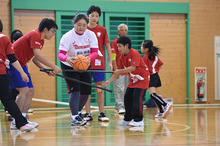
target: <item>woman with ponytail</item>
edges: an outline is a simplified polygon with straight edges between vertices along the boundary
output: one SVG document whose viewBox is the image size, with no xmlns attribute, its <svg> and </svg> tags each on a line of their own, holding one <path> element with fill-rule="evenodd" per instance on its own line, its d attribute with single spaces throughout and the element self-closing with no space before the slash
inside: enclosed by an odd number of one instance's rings
<svg viewBox="0 0 220 146">
<path fill-rule="evenodd" d="M 151 98 L 155 103 L 157 106 L 159 110 L 159 113 L 155 115 L 155 118 L 166 118 L 169 114 L 170 111 L 172 107 L 172 104 L 166 103 L 161 97 L 157 95 L 157 88 L 161 86 L 161 81 L 159 75 L 158 75 L 160 67 L 163 65 L 163 62 L 159 59 L 157 55 L 160 53 L 160 49 L 154 46 L 153 45 L 153 41 L 151 40 L 144 40 L 142 43 L 141 49 L 142 53 L 146 54 L 147 55 L 143 56 L 143 59 L 149 70 L 150 74 L 150 79 L 149 88 L 148 90 Z"/>
</svg>

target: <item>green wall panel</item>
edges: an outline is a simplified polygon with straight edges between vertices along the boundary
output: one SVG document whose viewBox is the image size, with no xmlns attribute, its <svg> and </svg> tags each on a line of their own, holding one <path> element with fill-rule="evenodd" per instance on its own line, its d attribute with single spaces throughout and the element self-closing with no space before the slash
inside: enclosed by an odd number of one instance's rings
<svg viewBox="0 0 220 146">
<path fill-rule="evenodd" d="M 187 64 L 187 79 L 187 103 L 190 103 L 190 41 L 189 21 L 190 19 L 189 12 L 189 3 L 152 2 L 120 1 L 107 1 L 95 0 L 97 1 L 85 0 L 76 1 L 70 0 L 66 0 L 62 1 L 58 0 L 22 0 L 11 0 L 11 29 L 14 30 L 14 10 L 17 9 L 42 10 L 51 10 L 55 11 L 56 15 L 56 21 L 58 25 L 62 31 L 57 31 L 56 36 L 56 45 L 58 49 L 60 39 L 62 35 L 68 30 L 72 28 L 67 24 L 70 22 L 60 21 L 65 18 L 69 19 L 74 16 L 76 12 L 86 12 L 88 8 L 92 5 L 97 5 L 101 7 L 102 11 L 102 16 L 100 17 L 99 24 L 107 28 L 107 32 L 113 34 L 109 36 L 110 40 L 111 40 L 117 36 L 117 33 L 114 28 L 117 23 L 117 17 L 121 15 L 121 17 L 127 17 L 127 24 L 131 26 L 129 26 L 129 36 L 132 38 L 133 48 L 138 49 L 140 46 L 140 40 L 149 39 L 149 13 L 162 13 L 187 14 L 187 35 L 186 33 L 187 41 L 187 56 L 186 60 Z M 63 82 L 63 79 L 58 77 L 57 80 L 57 99 L 60 101 L 68 99 L 60 99 L 60 97 L 68 95 L 62 95 L 65 89 L 58 86 L 59 84 Z M 111 20 L 113 28 L 108 27 L 110 21 L 109 16 L 115 17 L 115 21 Z M 106 100 L 105 106 L 112 102 L 113 102 L 113 98 L 111 98 Z M 105 93 L 108 97 L 112 97 L 113 93 Z M 136 26 L 135 31 L 131 28 L 132 24 Z M 145 34 L 144 34 L 142 25 L 145 24 Z M 106 77 L 107 79 L 111 76 L 106 73 Z M 113 85 L 110 85 L 109 89 L 113 89 Z M 60 64 L 57 58 L 57 64 Z M 131 23 L 130 20 L 134 20 Z M 144 17 L 144 21 L 142 20 Z M 139 32 L 137 31 L 139 28 Z M 139 35 L 137 38 L 137 34 Z"/>
</svg>

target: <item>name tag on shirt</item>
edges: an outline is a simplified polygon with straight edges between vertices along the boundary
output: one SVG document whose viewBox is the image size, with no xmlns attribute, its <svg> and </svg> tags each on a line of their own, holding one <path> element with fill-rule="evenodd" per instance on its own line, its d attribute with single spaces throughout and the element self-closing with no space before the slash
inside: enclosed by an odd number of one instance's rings
<svg viewBox="0 0 220 146">
<path fill-rule="evenodd" d="M 101 66 L 101 59 L 95 59 L 95 66 Z"/>
</svg>

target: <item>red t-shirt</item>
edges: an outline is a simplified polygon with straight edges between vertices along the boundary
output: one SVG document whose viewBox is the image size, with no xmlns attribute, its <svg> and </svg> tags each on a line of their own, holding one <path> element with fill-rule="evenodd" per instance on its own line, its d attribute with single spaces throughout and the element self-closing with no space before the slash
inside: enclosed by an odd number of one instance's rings
<svg viewBox="0 0 220 146">
<path fill-rule="evenodd" d="M 86 28 L 94 32 L 95 33 L 98 40 L 99 51 L 100 51 L 103 56 L 99 56 L 98 54 L 98 56 L 93 62 L 92 60 L 90 64 L 91 66 L 90 70 L 91 69 L 105 69 L 105 62 L 104 45 L 107 43 L 109 43 L 109 39 L 108 37 L 106 28 L 97 24 L 98 25 L 94 28 L 90 28 L 88 27 Z"/>
<path fill-rule="evenodd" d="M 6 74 L 6 69 L 5 60 L 7 59 L 7 55 L 11 54 L 15 54 L 14 53 L 10 39 L 4 34 L 0 32 L 0 74 Z"/>
<path fill-rule="evenodd" d="M 126 68 L 130 66 L 136 66 L 136 70 L 132 72 L 130 72 L 134 75 L 138 75 L 142 77 L 144 79 L 142 80 L 132 78 L 130 74 L 128 75 L 130 76 L 129 81 L 128 87 L 131 88 L 138 88 L 145 89 L 149 88 L 149 73 L 148 69 L 141 56 L 137 50 L 131 48 L 131 49 L 127 55 L 121 55 L 118 65 L 118 69 L 124 69 L 125 66 Z"/>
<path fill-rule="evenodd" d="M 159 72 L 160 65 L 161 67 L 163 65 L 163 63 L 156 55 L 154 60 L 150 60 L 148 57 L 148 55 L 147 53 L 144 57 L 143 55 L 143 59 L 149 70 L 150 74 L 151 75 L 152 75 Z"/>
<path fill-rule="evenodd" d="M 120 56 L 122 55 L 118 49 L 117 44 L 117 40 L 119 37 L 119 36 L 111 42 L 111 52 L 116 54 L 116 65 L 118 66 Z M 121 73 L 121 75 L 128 75 L 128 73 Z M 117 69 L 113 68 L 114 71 Z"/>
<path fill-rule="evenodd" d="M 28 61 L 34 56 L 33 49 L 42 49 L 42 48 L 44 44 L 44 40 L 41 40 L 41 32 L 38 30 L 34 30 L 29 32 L 28 33 L 13 43 L 13 46 L 15 53 L 16 58 L 18 59 L 21 65 L 21 66 L 25 66 Z"/>
</svg>

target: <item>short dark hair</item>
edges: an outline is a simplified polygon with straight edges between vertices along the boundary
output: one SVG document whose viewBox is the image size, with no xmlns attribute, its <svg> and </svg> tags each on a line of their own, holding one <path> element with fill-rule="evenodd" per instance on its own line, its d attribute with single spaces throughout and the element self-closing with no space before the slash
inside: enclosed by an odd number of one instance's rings
<svg viewBox="0 0 220 146">
<path fill-rule="evenodd" d="M 78 13 L 73 19 L 73 21 L 72 19 L 73 24 L 78 23 L 76 22 L 82 19 L 84 19 L 87 23 L 87 25 L 89 21 L 87 16 L 86 15 L 82 13 Z"/>
<path fill-rule="evenodd" d="M 51 28 L 55 28 L 58 29 L 58 27 L 56 23 L 53 19 L 49 18 L 46 18 L 42 19 L 42 20 L 39 25 L 38 29 L 41 33 L 44 29 L 45 28 L 47 28 L 49 31 Z"/>
<path fill-rule="evenodd" d="M 23 34 L 20 30 L 14 30 L 11 34 L 11 41 L 13 44 L 13 39 L 15 41 L 24 35 Z"/>
<path fill-rule="evenodd" d="M 3 30 L 3 25 L 1 19 L 0 20 L 0 32 L 4 31 Z"/>
<path fill-rule="evenodd" d="M 97 12 L 99 15 L 100 18 L 101 14 L 101 10 L 99 6 L 95 6 L 94 5 L 90 6 L 87 12 L 88 17 L 92 12 Z"/>
<path fill-rule="evenodd" d="M 127 43 L 128 44 L 128 48 L 131 49 L 131 40 L 128 36 L 124 35 L 125 36 L 122 36 L 117 39 L 117 43 L 123 44 L 124 47 Z"/>
</svg>

